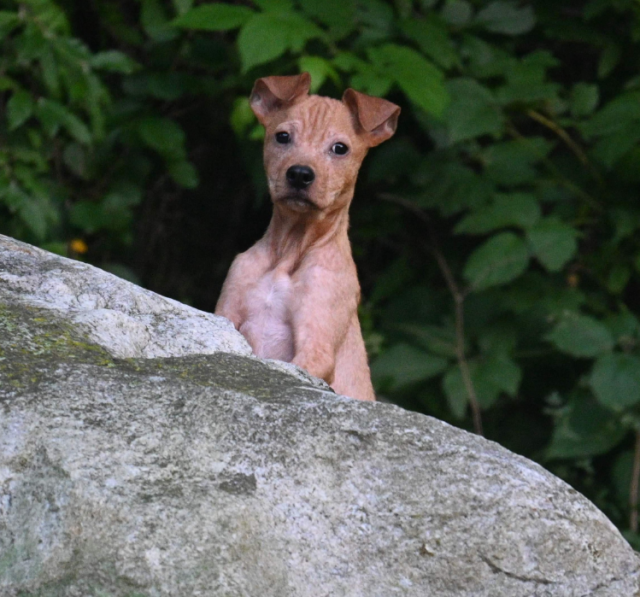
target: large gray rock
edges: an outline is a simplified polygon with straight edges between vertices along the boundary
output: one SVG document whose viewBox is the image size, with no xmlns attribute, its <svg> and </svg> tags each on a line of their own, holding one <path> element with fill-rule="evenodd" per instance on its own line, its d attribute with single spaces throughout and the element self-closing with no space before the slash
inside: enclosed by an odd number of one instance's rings
<svg viewBox="0 0 640 597">
<path fill-rule="evenodd" d="M 391 405 L 363 403 L 334 395 L 326 386 L 291 368 L 254 359 L 232 328 L 213 317 L 164 299 L 99 271 L 0 237 L 0 596 L 5 597 L 159 597 L 218 596 L 222 597 L 569 596 L 629 597 L 640 594 L 639 559 L 610 522 L 590 502 L 537 465 L 473 435 Z"/>
<path fill-rule="evenodd" d="M 25 305 L 50 309 L 84 334 L 89 341 L 103 347 L 117 358 L 147 358 L 209 354 L 221 351 L 247 355 L 251 354 L 250 346 L 227 319 L 205 313 L 138 287 L 113 275 L 83 263 L 59 257 L 37 248 L 0 235 L 0 299 L 11 301 L 16 300 Z"/>
</svg>

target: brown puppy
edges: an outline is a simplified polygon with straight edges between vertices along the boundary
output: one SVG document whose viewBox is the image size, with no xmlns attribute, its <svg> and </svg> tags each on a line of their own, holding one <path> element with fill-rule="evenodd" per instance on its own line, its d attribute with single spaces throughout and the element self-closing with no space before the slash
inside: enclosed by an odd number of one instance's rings
<svg viewBox="0 0 640 597">
<path fill-rule="evenodd" d="M 215 313 L 227 317 L 244 336 L 259 357 L 291 362 L 328 382 L 337 393 L 363 400 L 375 400 L 365 349 L 357 314 L 360 290 L 347 232 L 349 206 L 353 196 L 358 170 L 368 149 L 388 139 L 395 131 L 400 108 L 386 100 L 372 97 L 347 89 L 341 101 L 309 94 L 310 76 L 305 72 L 298 76 L 276 76 L 257 79 L 250 100 L 252 109 L 265 129 L 264 160 L 273 207 L 272 219 L 264 237 L 247 251 L 237 256 L 229 270 Z"/>
</svg>

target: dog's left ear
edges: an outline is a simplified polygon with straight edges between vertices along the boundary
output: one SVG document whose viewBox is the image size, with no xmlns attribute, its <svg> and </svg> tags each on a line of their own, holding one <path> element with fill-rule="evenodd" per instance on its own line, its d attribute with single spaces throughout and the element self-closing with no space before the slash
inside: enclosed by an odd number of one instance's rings
<svg viewBox="0 0 640 597">
<path fill-rule="evenodd" d="M 299 75 L 291 76 L 274 76 L 266 77 L 256 80 L 250 98 L 250 105 L 261 124 L 265 125 L 270 115 L 277 111 L 292 105 L 297 101 L 307 96 L 309 92 L 311 81 L 309 73 L 305 72 Z"/>
<path fill-rule="evenodd" d="M 399 115 L 401 111 L 400 107 L 384 99 L 371 96 L 361 93 L 349 88 L 343 94 L 342 101 L 350 110 L 356 122 L 368 138 L 370 147 L 376 146 L 390 138 L 395 132 Z"/>
</svg>

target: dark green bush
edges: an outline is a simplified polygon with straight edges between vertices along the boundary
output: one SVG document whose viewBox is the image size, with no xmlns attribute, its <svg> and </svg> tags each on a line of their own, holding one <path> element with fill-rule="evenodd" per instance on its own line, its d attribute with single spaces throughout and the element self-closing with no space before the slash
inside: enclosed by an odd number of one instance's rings
<svg viewBox="0 0 640 597">
<path fill-rule="evenodd" d="M 638 544 L 636 516 L 640 467 L 640 200 L 640 4 L 635 0 L 551 1 L 528 2 L 464 0 L 264 0 L 194 4 L 191 0 L 81 1 L 0 1 L 0 231 L 58 251 L 82 257 L 203 308 L 212 308 L 230 258 L 260 235 L 269 216 L 260 166 L 260 131 L 248 107 L 247 94 L 257 76 L 311 71 L 315 91 L 338 97 L 347 86 L 393 100 L 404 108 L 397 136 L 368 157 L 353 207 L 352 238 L 363 284 L 362 318 L 378 393 L 398 403 L 474 430 L 540 462 L 590 497 Z"/>
</svg>

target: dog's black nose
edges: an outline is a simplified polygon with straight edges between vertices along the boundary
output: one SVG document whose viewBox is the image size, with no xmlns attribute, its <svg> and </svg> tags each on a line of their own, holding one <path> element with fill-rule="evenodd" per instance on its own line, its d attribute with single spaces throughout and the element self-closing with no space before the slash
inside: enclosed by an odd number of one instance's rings
<svg viewBox="0 0 640 597">
<path fill-rule="evenodd" d="M 287 180 L 290 186 L 296 189 L 301 190 L 306 188 L 311 185 L 315 178 L 314 172 L 309 166 L 294 165 L 287 170 L 286 175 Z"/>
</svg>

